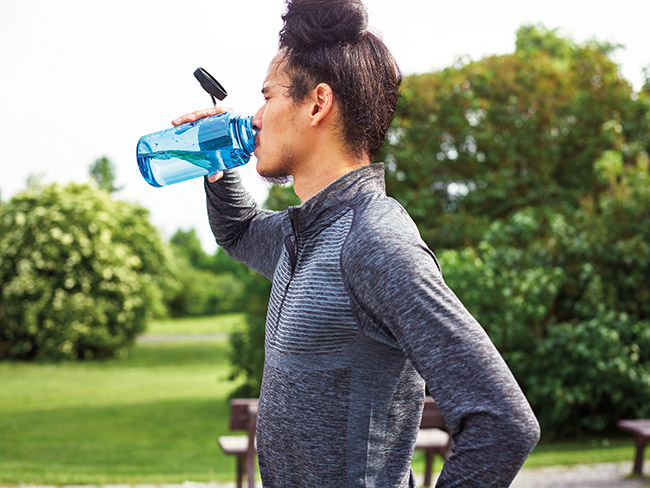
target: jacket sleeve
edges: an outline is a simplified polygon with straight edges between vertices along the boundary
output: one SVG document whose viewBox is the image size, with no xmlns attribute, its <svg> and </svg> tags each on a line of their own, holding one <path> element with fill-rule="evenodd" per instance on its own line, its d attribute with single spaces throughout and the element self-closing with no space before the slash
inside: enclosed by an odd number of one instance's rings
<svg viewBox="0 0 650 488">
<path fill-rule="evenodd" d="M 392 338 L 422 376 L 441 410 L 455 441 L 453 454 L 446 463 L 436 486 L 440 488 L 457 487 L 508 487 L 539 438 L 539 425 L 525 397 L 504 361 L 483 329 L 444 282 L 435 257 L 421 239 L 415 226 L 402 209 L 393 207 L 373 221 L 354 225 L 342 257 L 342 266 L 352 306 L 360 320 L 360 327 L 369 335 Z"/>
<path fill-rule="evenodd" d="M 276 212 L 260 209 L 249 193 L 244 189 L 237 171 L 225 171 L 223 178 L 211 184 L 206 177 L 204 182 L 207 204 L 208 219 L 217 243 L 231 258 L 242 262 L 252 269 L 271 279 L 281 252 L 283 243 L 281 224 L 285 212 Z"/>
</svg>

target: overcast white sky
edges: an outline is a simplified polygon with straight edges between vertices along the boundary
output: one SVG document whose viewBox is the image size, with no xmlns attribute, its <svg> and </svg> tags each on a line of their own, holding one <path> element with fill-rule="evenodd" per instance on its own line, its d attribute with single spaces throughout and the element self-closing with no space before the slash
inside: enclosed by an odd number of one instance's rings
<svg viewBox="0 0 650 488">
<path fill-rule="evenodd" d="M 141 135 L 168 127 L 174 117 L 212 104 L 192 75 L 198 65 L 212 73 L 230 92 L 224 103 L 244 114 L 253 114 L 262 102 L 260 90 L 268 62 L 276 51 L 284 0 L 92 0 L 0 0 L 0 196 L 5 201 L 24 188 L 28 175 L 42 175 L 44 180 L 62 183 L 88 180 L 88 166 L 99 157 L 108 156 L 117 166 L 118 184 L 125 187 L 116 197 L 142 204 L 151 210 L 153 220 L 167 239 L 179 228 L 196 228 L 207 251 L 216 250 L 207 222 L 201 178 L 159 189 L 148 186 L 138 172 L 135 154 L 136 143 Z M 513 52 L 516 29 L 523 24 L 542 23 L 581 41 L 591 38 L 625 44 L 626 48 L 615 55 L 627 79 L 640 88 L 642 66 L 650 64 L 649 4 L 648 0 L 547 0 L 540 2 L 500 0 L 446 0 L 366 0 L 372 28 L 380 32 L 406 75 L 446 67 L 462 54 L 477 59 L 485 55 Z M 265 186 L 255 177 L 254 158 L 244 170 L 245 182 L 260 202 L 265 197 Z"/>
</svg>

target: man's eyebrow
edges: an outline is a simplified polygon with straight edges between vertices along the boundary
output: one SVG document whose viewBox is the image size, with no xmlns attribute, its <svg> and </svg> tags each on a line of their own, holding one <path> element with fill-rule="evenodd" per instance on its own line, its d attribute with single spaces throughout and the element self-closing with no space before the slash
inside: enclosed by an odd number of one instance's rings
<svg viewBox="0 0 650 488">
<path fill-rule="evenodd" d="M 266 95 L 270 90 L 270 89 L 269 85 L 265 85 L 262 89 L 261 91 L 263 95 Z"/>
</svg>

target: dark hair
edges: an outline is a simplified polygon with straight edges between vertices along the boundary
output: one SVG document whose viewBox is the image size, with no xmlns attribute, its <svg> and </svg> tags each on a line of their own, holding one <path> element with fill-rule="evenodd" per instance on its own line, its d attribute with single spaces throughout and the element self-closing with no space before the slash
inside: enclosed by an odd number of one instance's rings
<svg viewBox="0 0 650 488">
<path fill-rule="evenodd" d="M 392 55 L 379 37 L 367 30 L 367 11 L 360 0 L 287 0 L 287 11 L 282 17 L 284 24 L 279 36 L 279 46 L 284 55 L 290 80 L 289 97 L 300 103 L 321 81 L 330 85 L 341 109 L 341 123 L 345 141 L 350 150 L 357 155 L 374 153 L 381 145 L 395 113 L 401 79 L 400 71 Z"/>
</svg>

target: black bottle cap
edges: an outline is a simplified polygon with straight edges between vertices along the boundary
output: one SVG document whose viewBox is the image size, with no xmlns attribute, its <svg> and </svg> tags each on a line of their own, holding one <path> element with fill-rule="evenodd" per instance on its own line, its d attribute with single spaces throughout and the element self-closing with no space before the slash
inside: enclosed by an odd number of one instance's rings
<svg viewBox="0 0 650 488">
<path fill-rule="evenodd" d="M 227 96 L 227 92 L 217 80 L 206 71 L 200 67 L 195 70 L 194 75 L 201 85 L 205 91 L 207 91 L 212 97 L 214 102 L 215 97 L 220 100 L 222 100 Z"/>
</svg>

